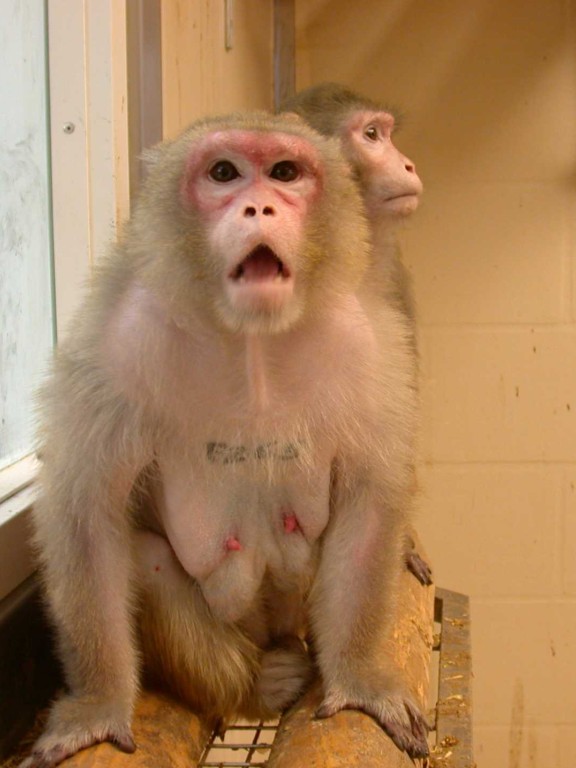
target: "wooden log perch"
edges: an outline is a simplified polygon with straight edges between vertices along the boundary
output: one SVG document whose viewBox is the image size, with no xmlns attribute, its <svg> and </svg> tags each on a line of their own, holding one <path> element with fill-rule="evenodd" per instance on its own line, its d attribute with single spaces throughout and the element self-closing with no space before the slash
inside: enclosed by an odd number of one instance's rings
<svg viewBox="0 0 576 768">
<path fill-rule="evenodd" d="M 354 765 L 360 768 L 413 768 L 413 761 L 398 749 L 372 718 L 360 712 L 343 711 L 328 719 L 316 720 L 314 714 L 321 700 L 321 687 L 318 682 L 282 719 L 267 766 L 271 768 L 349 768 Z M 433 617 L 434 587 L 423 587 L 410 572 L 402 573 L 401 592 L 397 607 L 397 614 L 393 636 L 382 640 L 382 658 L 392 658 L 404 675 L 412 694 L 426 713 L 428 705 L 429 671 L 433 636 Z M 416 549 L 422 553 L 419 542 Z"/>
<path fill-rule="evenodd" d="M 318 681 L 282 719 L 267 764 L 268 768 L 381 768 L 413 768 L 413 761 L 398 749 L 372 718 L 360 712 L 344 711 L 324 720 L 314 719 L 314 713 L 321 700 L 321 686 Z M 134 754 L 124 754 L 108 743 L 101 744 L 82 751 L 62 763 L 62 768 L 193 768 L 197 766 L 210 735 L 207 725 L 184 705 L 161 693 L 142 691 L 134 714 L 133 729 L 137 750 Z M 434 588 L 422 586 L 412 574 L 406 571 L 401 576 L 401 588 L 393 637 L 381 640 L 381 659 L 392 658 L 403 674 L 414 697 L 426 713 L 428 698 L 430 656 L 432 643 Z M 42 728 L 41 719 L 19 751 L 1 767 L 12 768 L 24 757 Z"/>
<path fill-rule="evenodd" d="M 138 748 L 134 754 L 123 753 L 110 744 L 101 744 L 81 752 L 63 763 L 64 768 L 192 768 L 197 765 L 210 732 L 205 724 L 186 706 L 161 693 L 143 691 L 138 701 L 133 722 L 133 733 Z"/>
</svg>

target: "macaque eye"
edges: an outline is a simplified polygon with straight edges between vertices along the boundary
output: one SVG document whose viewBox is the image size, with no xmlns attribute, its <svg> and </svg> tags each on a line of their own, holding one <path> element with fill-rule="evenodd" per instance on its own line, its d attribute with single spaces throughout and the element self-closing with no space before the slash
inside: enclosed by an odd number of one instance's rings
<svg viewBox="0 0 576 768">
<path fill-rule="evenodd" d="M 364 132 L 364 136 L 371 141 L 377 141 L 379 137 L 377 128 L 373 125 L 370 125 L 365 128 Z"/>
<path fill-rule="evenodd" d="M 238 178 L 240 174 L 232 162 L 226 160 L 222 160 L 215 163 L 209 170 L 209 176 L 215 181 L 222 183 L 226 183 Z"/>
<path fill-rule="evenodd" d="M 300 171 L 298 165 L 291 161 L 281 161 L 274 165 L 270 173 L 270 177 L 281 182 L 292 182 L 300 176 Z"/>
</svg>

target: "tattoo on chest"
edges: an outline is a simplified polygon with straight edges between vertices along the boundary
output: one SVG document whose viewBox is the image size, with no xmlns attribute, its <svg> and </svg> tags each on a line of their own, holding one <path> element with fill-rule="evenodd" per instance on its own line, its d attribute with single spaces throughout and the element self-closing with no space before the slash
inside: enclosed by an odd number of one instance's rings
<svg viewBox="0 0 576 768">
<path fill-rule="evenodd" d="M 299 449 L 296 443 L 283 443 L 272 441 L 252 447 L 231 445 L 224 442 L 210 442 L 206 444 L 206 455 L 209 462 L 217 464 L 234 464 L 254 460 L 276 459 L 283 461 L 293 460 L 299 457 Z"/>
</svg>

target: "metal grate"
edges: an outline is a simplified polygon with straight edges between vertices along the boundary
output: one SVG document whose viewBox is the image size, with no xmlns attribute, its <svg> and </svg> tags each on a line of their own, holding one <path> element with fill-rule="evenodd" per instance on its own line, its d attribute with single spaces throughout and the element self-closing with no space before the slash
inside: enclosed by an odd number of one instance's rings
<svg viewBox="0 0 576 768">
<path fill-rule="evenodd" d="M 229 727 L 222 738 L 217 733 L 213 732 L 198 764 L 198 768 L 250 768 L 254 766 L 266 766 L 270 752 L 278 727 L 278 721 L 265 723 L 264 722 L 236 724 Z"/>
<path fill-rule="evenodd" d="M 435 595 L 434 619 L 437 632 L 431 661 L 430 716 L 433 726 L 429 739 L 431 754 L 427 764 L 431 768 L 475 768 L 472 750 L 472 701 L 471 690 L 472 672 L 470 638 L 469 600 L 467 596 L 447 590 L 437 588 Z M 197 768 L 252 768 L 256 766 L 266 766 L 279 724 L 275 722 L 244 723 L 229 727 L 222 739 L 214 732 L 204 750 Z"/>
</svg>

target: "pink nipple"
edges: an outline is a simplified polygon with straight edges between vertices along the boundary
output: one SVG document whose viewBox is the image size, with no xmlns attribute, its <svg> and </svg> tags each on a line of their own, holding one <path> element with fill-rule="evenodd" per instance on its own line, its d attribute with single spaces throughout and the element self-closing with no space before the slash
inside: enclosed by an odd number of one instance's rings
<svg viewBox="0 0 576 768">
<path fill-rule="evenodd" d="M 296 531 L 300 528 L 296 515 L 293 513 L 285 513 L 283 517 L 283 521 L 284 531 L 287 533 L 292 533 Z"/>
<path fill-rule="evenodd" d="M 242 548 L 242 546 L 237 538 L 233 536 L 231 536 L 226 539 L 225 546 L 226 551 L 240 551 Z"/>
</svg>

